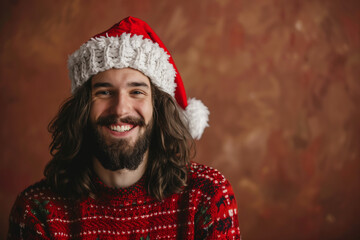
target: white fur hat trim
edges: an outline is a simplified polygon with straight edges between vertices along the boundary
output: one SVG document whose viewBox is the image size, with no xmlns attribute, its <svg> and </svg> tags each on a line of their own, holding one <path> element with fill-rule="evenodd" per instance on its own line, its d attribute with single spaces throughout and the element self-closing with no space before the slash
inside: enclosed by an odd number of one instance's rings
<svg viewBox="0 0 360 240">
<path fill-rule="evenodd" d="M 176 73 L 174 67 L 168 60 L 170 56 L 157 44 L 142 36 L 128 33 L 124 33 L 119 37 L 103 37 L 93 38 L 84 44 L 70 56 L 68 62 L 69 76 L 72 82 L 72 93 L 92 76 L 112 68 L 132 68 L 140 71 L 150 78 L 153 83 L 162 90 L 174 97 L 176 85 L 174 80 Z"/>
</svg>

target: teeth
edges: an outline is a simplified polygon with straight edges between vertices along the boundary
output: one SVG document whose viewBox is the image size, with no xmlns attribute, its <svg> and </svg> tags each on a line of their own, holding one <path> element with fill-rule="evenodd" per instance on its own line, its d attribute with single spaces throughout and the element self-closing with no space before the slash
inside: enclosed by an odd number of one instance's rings
<svg viewBox="0 0 360 240">
<path fill-rule="evenodd" d="M 110 128 L 112 131 L 123 132 L 128 131 L 132 128 L 131 127 L 130 125 L 121 125 L 123 126 L 115 125 L 111 125 Z"/>
</svg>

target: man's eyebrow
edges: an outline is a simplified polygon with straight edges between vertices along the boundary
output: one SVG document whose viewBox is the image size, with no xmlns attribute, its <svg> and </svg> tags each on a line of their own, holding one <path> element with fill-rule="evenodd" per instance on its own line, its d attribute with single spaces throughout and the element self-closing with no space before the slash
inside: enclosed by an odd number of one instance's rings
<svg viewBox="0 0 360 240">
<path fill-rule="evenodd" d="M 149 85 L 147 83 L 143 82 L 131 82 L 127 84 L 129 87 L 144 87 L 149 88 Z"/>
<path fill-rule="evenodd" d="M 113 85 L 107 82 L 98 82 L 100 83 L 95 83 L 92 88 L 94 89 L 104 87 L 112 87 Z"/>
<path fill-rule="evenodd" d="M 129 87 L 141 87 L 150 88 L 148 84 L 144 82 L 131 82 L 126 85 Z M 106 82 L 98 82 L 100 83 L 95 83 L 92 88 L 94 89 L 104 87 L 112 87 L 114 86 L 110 83 Z"/>
</svg>

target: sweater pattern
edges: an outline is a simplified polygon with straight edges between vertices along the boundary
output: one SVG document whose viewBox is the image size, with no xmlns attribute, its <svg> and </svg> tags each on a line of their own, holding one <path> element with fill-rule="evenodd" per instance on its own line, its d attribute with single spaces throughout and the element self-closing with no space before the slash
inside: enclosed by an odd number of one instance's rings
<svg viewBox="0 0 360 240">
<path fill-rule="evenodd" d="M 217 170 L 192 162 L 189 174 L 189 185 L 181 192 L 170 196 L 161 201 L 159 201 L 147 194 L 145 177 L 131 187 L 122 189 L 109 188 L 98 179 L 93 181 L 98 190 L 96 194 L 97 198 L 86 197 L 82 199 L 76 199 L 64 198 L 54 191 L 43 180 L 31 186 L 19 195 L 11 211 L 8 239 L 136 239 L 140 240 L 161 239 L 240 239 L 240 233 L 237 216 L 237 210 L 236 203 L 232 189 L 228 181 Z"/>
</svg>

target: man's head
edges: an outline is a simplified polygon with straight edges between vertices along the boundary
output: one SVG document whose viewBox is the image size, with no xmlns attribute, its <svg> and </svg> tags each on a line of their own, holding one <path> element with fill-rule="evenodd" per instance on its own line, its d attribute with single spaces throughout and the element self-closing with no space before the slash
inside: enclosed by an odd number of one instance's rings
<svg viewBox="0 0 360 240">
<path fill-rule="evenodd" d="M 92 78 L 91 83 L 91 101 L 90 120 L 92 133 L 91 148 L 96 158 L 102 165 L 106 169 L 114 171 L 125 168 L 131 170 L 135 170 L 143 160 L 145 154 L 148 150 L 153 124 L 153 100 L 150 80 L 143 74 L 136 70 L 128 68 L 122 69 L 112 69 L 99 73 Z"/>
<path fill-rule="evenodd" d="M 106 31 L 96 35 L 84 44 L 70 56 L 68 61 L 69 75 L 72 82 L 72 92 L 74 93 L 85 83 L 95 75 L 111 69 L 116 69 L 131 68 L 139 71 L 149 78 L 152 84 L 173 97 L 184 112 L 188 125 L 189 130 L 194 139 L 199 139 L 205 129 L 208 125 L 208 118 L 209 112 L 207 108 L 201 101 L 194 99 L 187 99 L 181 76 L 177 69 L 172 57 L 167 49 L 160 39 L 147 23 L 139 19 L 132 17 L 128 17 L 116 24 Z"/>
</svg>

